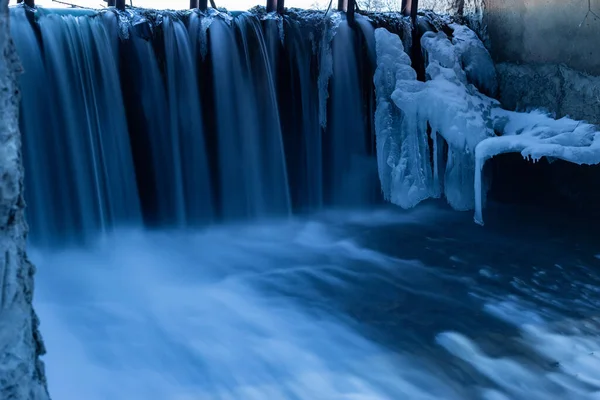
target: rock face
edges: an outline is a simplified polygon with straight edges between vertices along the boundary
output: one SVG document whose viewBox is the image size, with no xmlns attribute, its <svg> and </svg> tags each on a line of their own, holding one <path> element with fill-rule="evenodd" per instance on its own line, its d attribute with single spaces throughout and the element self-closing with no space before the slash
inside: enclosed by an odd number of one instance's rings
<svg viewBox="0 0 600 400">
<path fill-rule="evenodd" d="M 21 140 L 18 124 L 19 102 L 20 97 L 17 81 L 21 68 L 9 31 L 8 0 L 0 0 L 0 400 L 45 400 L 50 399 L 47 390 L 43 364 L 39 357 L 45 350 L 38 328 L 39 321 L 32 307 L 34 266 L 28 261 L 25 249 L 25 241 L 28 229 L 24 216 L 23 183 L 23 170 L 21 152 Z"/>
</svg>

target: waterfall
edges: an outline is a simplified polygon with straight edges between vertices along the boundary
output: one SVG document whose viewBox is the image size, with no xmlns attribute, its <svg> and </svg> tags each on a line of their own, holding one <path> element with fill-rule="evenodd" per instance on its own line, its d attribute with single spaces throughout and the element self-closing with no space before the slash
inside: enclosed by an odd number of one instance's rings
<svg viewBox="0 0 600 400">
<path fill-rule="evenodd" d="M 214 84 L 219 176 L 221 210 L 223 218 L 256 217 L 286 214 L 290 212 L 289 191 L 280 124 L 272 71 L 264 39 L 256 18 L 242 14 L 233 25 L 221 20 L 213 22 L 209 30 Z"/>
<path fill-rule="evenodd" d="M 360 46 L 356 33 L 349 25 L 347 21 L 342 21 L 337 28 L 337 32 L 333 40 L 332 53 L 333 72 L 330 85 L 332 94 L 329 101 L 328 138 L 325 151 L 328 171 L 326 185 L 328 189 L 328 203 L 333 204 L 339 204 L 357 206 L 366 202 L 370 193 L 367 189 L 370 183 L 378 180 L 374 162 L 368 153 L 369 147 L 369 142 L 365 133 L 370 122 L 370 116 L 362 98 L 361 81 L 359 73 L 359 55 L 356 50 Z"/>
<path fill-rule="evenodd" d="M 39 41 L 22 9 L 14 9 L 13 33 L 26 72 L 20 77 L 23 90 L 23 105 L 21 115 L 24 135 L 24 157 L 29 172 L 26 179 L 26 198 L 30 206 L 28 216 L 34 238 L 46 243 L 62 238 L 68 241 L 99 232 L 105 232 L 118 224 L 138 224 L 141 216 L 127 126 L 120 86 L 117 61 L 105 26 L 100 18 L 49 15 L 40 18 L 37 24 Z"/>
<path fill-rule="evenodd" d="M 121 13 L 109 9 L 89 14 L 54 13 L 47 10 L 27 11 L 22 7 L 13 7 L 13 33 L 24 64 L 22 116 L 25 150 L 27 199 L 32 241 L 41 244 L 81 241 L 120 226 L 191 228 L 216 222 L 289 216 L 293 213 L 318 210 L 323 207 L 357 207 L 372 201 L 373 182 L 377 183 L 375 161 L 372 155 L 372 58 L 362 50 L 374 48 L 371 22 L 359 15 L 357 25 L 350 26 L 340 13 L 296 12 L 283 17 L 246 12 L 234 16 L 213 10 L 207 13 L 134 10 Z"/>
</svg>

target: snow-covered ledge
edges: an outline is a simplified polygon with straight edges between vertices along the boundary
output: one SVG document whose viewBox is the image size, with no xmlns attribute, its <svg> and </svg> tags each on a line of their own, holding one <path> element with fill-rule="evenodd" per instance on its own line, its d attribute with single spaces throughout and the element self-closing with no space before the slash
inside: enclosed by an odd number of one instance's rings
<svg viewBox="0 0 600 400">
<path fill-rule="evenodd" d="M 23 181 L 23 168 L 21 156 L 21 140 L 18 124 L 19 102 L 20 95 L 17 82 L 21 69 L 20 63 L 9 32 L 8 0 L 0 0 L 0 399 L 21 400 L 45 400 L 49 398 L 47 391 L 43 364 L 39 358 L 45 351 L 38 329 L 38 320 L 32 306 L 34 267 L 27 258 L 25 250 L 25 241 L 28 228 L 24 218 Z"/>
<path fill-rule="evenodd" d="M 497 85 L 493 62 L 488 52 L 473 31 L 462 25 L 450 24 L 451 37 L 442 32 L 427 32 L 422 36 L 421 43 L 426 62 L 426 82 L 418 81 L 399 37 L 382 28 L 375 30 L 377 66 L 374 78 L 377 100 L 375 123 L 379 174 L 384 198 L 404 208 L 411 208 L 427 198 L 444 196 L 450 205 L 457 210 L 475 210 L 474 221 L 483 225 L 483 211 L 487 184 L 481 173 L 486 161 L 500 154 L 519 153 L 525 158 L 534 162 L 545 156 L 549 160 L 558 159 L 581 165 L 600 165 L 600 128 L 584 121 L 577 121 L 566 117 L 555 119 L 542 111 L 516 112 L 503 109 L 498 101 L 480 92 L 492 93 Z"/>
</svg>

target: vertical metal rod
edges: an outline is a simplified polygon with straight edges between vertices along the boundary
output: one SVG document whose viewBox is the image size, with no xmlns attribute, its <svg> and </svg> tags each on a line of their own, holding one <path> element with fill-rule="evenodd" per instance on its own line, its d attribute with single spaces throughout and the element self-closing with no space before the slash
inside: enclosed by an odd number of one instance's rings
<svg viewBox="0 0 600 400">
<path fill-rule="evenodd" d="M 410 16 L 414 26 L 416 22 L 416 18 L 418 9 L 418 0 L 402 0 L 402 12 L 404 16 Z"/>
<path fill-rule="evenodd" d="M 35 1 L 33 0 L 18 0 L 17 3 L 24 3 L 29 7 L 34 8 L 35 6 Z"/>
<path fill-rule="evenodd" d="M 411 10 L 410 15 L 413 26 L 414 27 L 416 28 L 416 21 L 418 9 L 418 0 L 412 0 L 411 3 Z"/>
<path fill-rule="evenodd" d="M 125 9 L 125 0 L 116 0 L 116 8 L 121 11 L 124 11 Z"/>
<path fill-rule="evenodd" d="M 208 7 L 208 0 L 198 0 L 198 8 L 202 11 L 206 11 Z"/>
<path fill-rule="evenodd" d="M 189 8 L 191 9 L 195 9 L 200 7 L 199 6 L 198 0 L 190 0 L 190 4 Z"/>
<path fill-rule="evenodd" d="M 412 0 L 402 0 L 401 7 L 402 14 L 405 16 L 409 16 L 411 13 L 412 4 Z"/>
<path fill-rule="evenodd" d="M 116 5 L 116 0 L 108 0 L 107 2 L 107 6 L 110 7 L 115 7 Z"/>
<path fill-rule="evenodd" d="M 347 5 L 346 0 L 338 0 L 338 11 L 346 11 L 346 7 Z"/>
<path fill-rule="evenodd" d="M 276 0 L 277 4 L 277 13 L 281 15 L 285 14 L 284 13 L 284 9 L 285 5 L 284 1 L 286 0 Z"/>
<path fill-rule="evenodd" d="M 347 20 L 349 24 L 353 24 L 354 23 L 355 15 L 355 0 L 347 0 L 347 11 L 346 9 Z"/>
<path fill-rule="evenodd" d="M 266 10 L 268 13 L 273 12 L 275 12 L 277 9 L 277 0 L 267 0 Z"/>
</svg>

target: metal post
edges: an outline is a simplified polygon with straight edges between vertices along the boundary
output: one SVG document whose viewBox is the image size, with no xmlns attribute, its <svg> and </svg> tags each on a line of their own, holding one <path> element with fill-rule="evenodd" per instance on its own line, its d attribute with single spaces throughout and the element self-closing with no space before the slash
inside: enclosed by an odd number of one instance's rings
<svg viewBox="0 0 600 400">
<path fill-rule="evenodd" d="M 416 28 L 416 21 L 418 9 L 418 0 L 412 0 L 411 3 L 412 3 L 411 7 L 411 11 L 410 16 L 414 27 L 415 26 Z"/>
<path fill-rule="evenodd" d="M 346 11 L 346 4 L 347 6 L 346 0 L 338 0 L 338 11 Z"/>
<path fill-rule="evenodd" d="M 277 10 L 277 0 L 267 0 L 267 4 L 266 9 L 267 13 L 269 13 L 273 12 Z"/>
<path fill-rule="evenodd" d="M 277 2 L 277 13 L 281 15 L 284 14 L 284 0 L 276 0 Z"/>
<path fill-rule="evenodd" d="M 125 0 L 116 0 L 116 8 L 121 11 L 124 11 L 125 9 Z"/>
<path fill-rule="evenodd" d="M 353 24 L 354 23 L 355 5 L 355 0 L 347 0 L 347 11 L 346 9 L 347 20 L 349 24 Z"/>
<path fill-rule="evenodd" d="M 402 0 L 402 11 L 403 15 L 408 16 L 410 16 L 413 23 L 413 27 L 415 25 L 418 8 L 418 0 Z"/>
<path fill-rule="evenodd" d="M 35 1 L 33 0 L 18 0 L 17 3 L 23 3 L 23 2 L 29 7 L 34 8 L 35 6 Z"/>
<path fill-rule="evenodd" d="M 412 1 L 413 0 L 402 0 L 401 7 L 402 14 L 405 16 L 409 16 L 411 11 Z"/>
<path fill-rule="evenodd" d="M 208 0 L 198 0 L 198 8 L 202 11 L 206 11 L 208 7 Z"/>
<path fill-rule="evenodd" d="M 108 0 L 107 2 L 107 6 L 110 7 L 115 7 L 116 3 L 116 0 Z"/>
<path fill-rule="evenodd" d="M 189 8 L 191 9 L 195 9 L 200 7 L 199 6 L 198 0 L 190 0 L 190 4 Z"/>
</svg>

